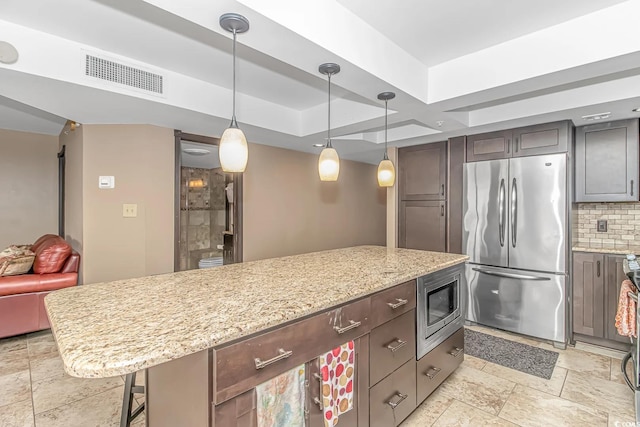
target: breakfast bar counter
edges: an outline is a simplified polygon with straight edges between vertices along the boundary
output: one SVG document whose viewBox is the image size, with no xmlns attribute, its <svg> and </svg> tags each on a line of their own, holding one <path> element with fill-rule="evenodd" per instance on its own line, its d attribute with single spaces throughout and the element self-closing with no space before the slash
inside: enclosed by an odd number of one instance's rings
<svg viewBox="0 0 640 427">
<path fill-rule="evenodd" d="M 243 338 L 367 296 L 421 276 L 462 263 L 468 258 L 462 255 L 372 246 L 360 246 L 236 264 L 219 267 L 80 286 L 57 291 L 47 296 L 45 302 L 52 329 L 66 370 L 72 376 L 91 378 L 107 377 L 128 374 Z"/>
</svg>

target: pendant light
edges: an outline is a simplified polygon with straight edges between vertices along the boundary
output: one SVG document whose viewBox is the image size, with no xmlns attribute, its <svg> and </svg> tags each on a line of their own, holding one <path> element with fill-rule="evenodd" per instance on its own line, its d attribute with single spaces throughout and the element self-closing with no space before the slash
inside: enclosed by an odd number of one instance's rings
<svg viewBox="0 0 640 427">
<path fill-rule="evenodd" d="M 395 169 L 392 161 L 388 158 L 387 149 L 387 108 L 388 100 L 395 98 L 395 93 L 391 92 L 385 92 L 378 94 L 377 98 L 385 101 L 385 143 L 383 160 L 379 164 L 377 174 L 378 183 L 380 187 L 393 187 L 395 180 Z"/>
<path fill-rule="evenodd" d="M 331 127 L 330 123 L 331 115 L 330 103 L 331 99 L 331 76 L 340 72 L 340 65 L 333 63 L 324 63 L 319 66 L 319 72 L 328 76 L 328 119 L 327 142 L 319 157 L 318 166 L 319 175 L 321 181 L 337 181 L 340 167 L 339 159 L 337 151 L 332 146 L 330 133 Z"/>
<path fill-rule="evenodd" d="M 246 138 L 242 130 L 238 127 L 235 114 L 236 88 L 236 34 L 243 33 L 249 30 L 249 22 L 244 16 L 234 13 L 227 13 L 220 16 L 219 22 L 222 28 L 229 32 L 233 33 L 233 109 L 231 123 L 229 127 L 224 132 L 221 137 L 218 149 L 221 166 L 224 172 L 244 172 L 248 159 L 248 148 Z"/>
</svg>

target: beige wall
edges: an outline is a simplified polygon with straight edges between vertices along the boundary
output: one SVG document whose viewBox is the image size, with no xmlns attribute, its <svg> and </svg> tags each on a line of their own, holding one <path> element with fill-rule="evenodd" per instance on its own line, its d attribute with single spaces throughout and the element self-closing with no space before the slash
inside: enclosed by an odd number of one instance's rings
<svg viewBox="0 0 640 427">
<path fill-rule="evenodd" d="M 145 125 L 86 125 L 81 127 L 80 147 L 70 150 L 69 172 L 80 173 L 77 168 L 77 155 L 82 158 L 81 182 L 82 186 L 81 195 L 75 194 L 67 201 L 76 213 L 78 203 L 82 204 L 81 233 L 78 223 L 71 225 L 68 231 L 73 240 L 79 240 L 83 258 L 82 282 L 86 284 L 163 273 L 173 271 L 174 255 L 174 143 L 173 130 Z M 115 175 L 115 189 L 98 189 L 98 178 L 102 175 Z M 136 218 L 123 218 L 121 205 L 125 204 L 137 204 L 138 214 Z M 68 223 L 75 221 L 71 216 Z"/>
<path fill-rule="evenodd" d="M 393 163 L 396 169 L 396 181 L 393 187 L 389 187 L 387 190 L 386 225 L 386 246 L 390 248 L 396 248 L 398 243 L 398 183 L 397 185 L 398 177 L 398 170 L 397 165 L 398 151 L 397 147 L 388 147 L 387 154 L 389 158 Z"/>
<path fill-rule="evenodd" d="M 47 233 L 58 234 L 58 162 L 57 158 L 58 138 L 54 136 L 0 129 L 0 250 L 11 244 L 25 244 L 32 243 L 40 236 Z"/>
<path fill-rule="evenodd" d="M 83 184 L 83 126 L 73 131 L 69 131 L 68 124 L 63 130 L 59 138 L 59 143 L 61 149 L 65 145 L 65 157 L 66 161 L 65 170 L 65 238 L 82 257 L 83 225 L 83 196 L 82 192 Z M 79 278 L 82 278 L 82 270 L 83 264 L 81 261 Z"/>
<path fill-rule="evenodd" d="M 338 182 L 320 182 L 317 171 L 317 155 L 254 144 L 250 144 L 249 161 L 244 177 L 243 218 L 243 257 L 245 261 L 365 244 L 385 245 L 386 234 L 386 190 L 378 188 L 376 177 L 377 166 L 342 160 Z"/>
</svg>

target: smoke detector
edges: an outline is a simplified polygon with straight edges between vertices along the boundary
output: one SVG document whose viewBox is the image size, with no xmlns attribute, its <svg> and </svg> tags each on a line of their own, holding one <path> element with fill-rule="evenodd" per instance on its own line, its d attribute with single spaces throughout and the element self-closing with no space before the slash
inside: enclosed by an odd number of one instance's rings
<svg viewBox="0 0 640 427">
<path fill-rule="evenodd" d="M 4 41 L 0 41 L 0 63 L 11 64 L 15 63 L 18 59 L 18 52 L 14 46 L 9 43 Z"/>
</svg>

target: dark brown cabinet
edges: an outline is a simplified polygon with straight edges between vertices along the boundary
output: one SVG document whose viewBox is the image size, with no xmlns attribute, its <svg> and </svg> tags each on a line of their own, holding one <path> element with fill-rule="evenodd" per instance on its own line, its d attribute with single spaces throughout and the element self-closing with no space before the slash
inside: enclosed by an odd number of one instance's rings
<svg viewBox="0 0 640 427">
<path fill-rule="evenodd" d="M 548 154 L 567 152 L 569 139 L 570 125 L 568 121 L 564 121 L 518 128 L 513 130 L 513 152 L 512 157 Z"/>
<path fill-rule="evenodd" d="M 595 253 L 587 253 L 575 252 L 573 255 L 573 332 L 589 336 L 604 338 L 604 255 Z"/>
<path fill-rule="evenodd" d="M 573 252 L 573 330 L 575 339 L 577 334 L 581 340 L 590 341 L 596 344 L 623 349 L 629 344 L 629 338 L 618 335 L 615 326 L 615 318 L 621 284 L 626 277 L 622 268 L 624 256 L 599 253 Z M 617 345 L 613 343 L 621 343 Z"/>
<path fill-rule="evenodd" d="M 354 393 L 354 402 L 353 409 L 339 416 L 339 425 L 349 427 L 363 427 L 369 425 L 369 336 L 366 335 L 358 339 L 354 340 L 355 360 L 354 364 L 355 370 L 353 387 Z M 322 384 L 318 377 L 320 375 L 318 358 L 306 364 L 307 383 L 309 386 L 306 405 L 308 412 L 307 427 L 323 427 L 324 423 L 323 410 L 318 402 L 322 402 L 321 395 Z"/>
<path fill-rule="evenodd" d="M 445 201 L 400 201 L 398 245 L 403 248 L 445 252 L 446 250 L 446 224 L 445 209 Z"/>
<path fill-rule="evenodd" d="M 575 202 L 609 202 L 638 201 L 639 158 L 638 141 L 638 119 L 582 126 L 576 129 L 575 156 Z"/>
<path fill-rule="evenodd" d="M 627 277 L 623 270 L 623 261 L 626 256 L 614 255 L 605 255 L 606 266 L 605 267 L 606 273 L 604 293 L 605 307 L 604 313 L 605 317 L 605 338 L 611 340 L 626 344 L 630 343 L 629 338 L 619 335 L 615 327 L 615 319 L 622 280 L 623 282 Z"/>
<path fill-rule="evenodd" d="M 468 162 L 499 159 L 511 157 L 511 150 L 512 130 L 507 130 L 467 136 L 467 153 L 466 157 Z"/>
<path fill-rule="evenodd" d="M 529 126 L 514 129 L 467 136 L 467 161 L 470 162 L 537 155 L 567 152 L 570 139 L 571 126 L 569 121 L 556 122 Z"/>
<path fill-rule="evenodd" d="M 399 176 L 398 246 L 405 248 L 460 253 L 462 240 L 462 182 L 466 140 L 464 136 L 445 141 L 400 149 L 398 162 Z"/>
<path fill-rule="evenodd" d="M 446 142 L 441 142 L 409 147 L 401 149 L 398 154 L 399 172 L 399 184 L 400 200 L 445 200 L 446 196 Z"/>
</svg>

